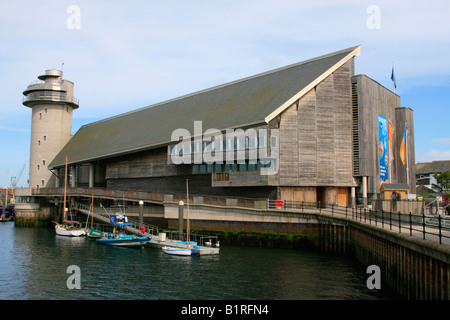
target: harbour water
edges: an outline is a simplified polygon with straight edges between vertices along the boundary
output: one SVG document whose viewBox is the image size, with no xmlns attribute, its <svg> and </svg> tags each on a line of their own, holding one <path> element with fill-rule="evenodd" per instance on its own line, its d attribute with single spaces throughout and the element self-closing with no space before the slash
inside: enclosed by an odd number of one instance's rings
<svg viewBox="0 0 450 320">
<path fill-rule="evenodd" d="M 366 285 L 368 275 L 365 268 L 352 259 L 346 257 L 293 249 L 260 248 L 222 245 L 220 255 L 208 256 L 177 257 L 164 254 L 160 249 L 148 247 L 142 249 L 120 248 L 102 245 L 84 237 L 74 238 L 56 236 L 53 229 L 14 227 L 14 222 L 0 223 L 0 300 L 136 300 L 310 300 L 380 300 L 399 299 L 390 289 L 370 290 Z M 73 272 L 67 270 L 69 266 L 79 266 L 80 289 L 69 289 L 67 283 Z"/>
</svg>

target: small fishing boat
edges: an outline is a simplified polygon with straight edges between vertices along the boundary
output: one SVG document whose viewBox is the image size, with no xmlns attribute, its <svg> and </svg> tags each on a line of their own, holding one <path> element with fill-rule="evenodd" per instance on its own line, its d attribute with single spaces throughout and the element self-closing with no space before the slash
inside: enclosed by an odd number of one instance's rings
<svg viewBox="0 0 450 320">
<path fill-rule="evenodd" d="M 62 225 L 53 221 L 55 225 L 55 231 L 57 235 L 64 236 L 69 236 L 74 237 L 83 236 L 86 234 L 85 230 L 84 230 L 79 227 L 79 223 L 76 221 L 70 221 L 64 220 Z"/>
<path fill-rule="evenodd" d="M 115 234 L 107 233 L 102 237 L 97 239 L 96 241 L 101 244 L 111 245 L 118 246 L 137 247 L 144 246 L 151 239 L 148 237 L 140 237 L 132 235 L 120 234 Z"/>
<path fill-rule="evenodd" d="M 164 246 L 163 248 L 162 246 L 162 251 L 167 254 L 171 255 L 184 256 L 191 256 L 192 254 L 192 250 L 188 248 L 172 247 Z"/>
<path fill-rule="evenodd" d="M 88 230 L 86 234 L 88 237 L 89 238 L 93 239 L 102 238 L 104 234 L 103 232 L 98 230 L 93 229 L 89 229 L 91 230 Z"/>
<path fill-rule="evenodd" d="M 186 179 L 187 204 L 187 219 L 186 217 L 187 223 L 187 241 L 183 242 L 179 242 L 180 245 L 183 245 L 183 247 L 177 247 L 163 246 L 162 249 L 163 252 L 170 255 L 185 256 L 191 256 L 193 253 L 191 249 L 190 250 L 190 246 L 193 242 L 189 240 L 189 198 L 188 183 L 188 179 Z M 186 247 L 184 247 L 184 242 L 186 245 Z"/>
</svg>

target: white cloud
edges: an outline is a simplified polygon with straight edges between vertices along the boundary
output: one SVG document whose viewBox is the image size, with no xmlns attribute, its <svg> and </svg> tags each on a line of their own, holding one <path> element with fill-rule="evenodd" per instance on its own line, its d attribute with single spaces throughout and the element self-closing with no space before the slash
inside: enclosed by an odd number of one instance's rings
<svg viewBox="0 0 450 320">
<path fill-rule="evenodd" d="M 450 150 L 445 150 L 445 151 L 434 149 L 432 149 L 432 150 L 426 153 L 418 155 L 416 159 L 416 162 L 429 162 L 443 160 L 450 160 Z"/>
<path fill-rule="evenodd" d="M 446 138 L 434 139 L 433 140 L 434 143 L 443 144 L 450 144 L 450 137 Z"/>
</svg>

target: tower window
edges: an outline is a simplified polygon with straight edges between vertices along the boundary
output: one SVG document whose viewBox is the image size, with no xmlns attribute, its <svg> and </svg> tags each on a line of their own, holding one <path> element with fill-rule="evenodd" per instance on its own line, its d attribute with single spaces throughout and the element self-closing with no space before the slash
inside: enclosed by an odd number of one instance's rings
<svg viewBox="0 0 450 320">
<path fill-rule="evenodd" d="M 41 169 L 40 168 L 40 165 L 37 165 L 37 170 Z"/>
<path fill-rule="evenodd" d="M 38 146 L 40 146 L 40 140 L 38 140 Z"/>
<path fill-rule="evenodd" d="M 39 113 L 39 119 L 42 119 L 42 113 Z"/>
<path fill-rule="evenodd" d="M 43 160 L 42 161 L 44 166 L 46 161 L 44 160 Z"/>
<path fill-rule="evenodd" d="M 44 182 L 46 181 L 42 180 L 41 181 L 42 186 L 44 186 Z"/>
<path fill-rule="evenodd" d="M 47 113 L 47 108 L 45 108 L 45 113 Z"/>
<path fill-rule="evenodd" d="M 44 141 L 46 141 L 46 136 L 44 135 L 43 139 L 44 137 Z"/>
</svg>

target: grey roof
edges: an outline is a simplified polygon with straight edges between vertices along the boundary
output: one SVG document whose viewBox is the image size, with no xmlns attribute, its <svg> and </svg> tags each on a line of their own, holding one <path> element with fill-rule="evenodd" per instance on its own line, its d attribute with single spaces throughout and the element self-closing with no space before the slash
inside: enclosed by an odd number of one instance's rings
<svg viewBox="0 0 450 320">
<path fill-rule="evenodd" d="M 49 165 L 49 169 L 64 166 L 66 155 L 70 164 L 81 163 L 150 149 L 170 144 L 172 132 L 178 128 L 186 128 L 193 134 L 193 121 L 202 121 L 203 131 L 212 128 L 223 130 L 230 128 L 243 128 L 260 124 L 264 124 L 287 107 L 286 103 L 294 97 L 298 99 L 300 94 L 314 85 L 323 80 L 324 75 L 334 71 L 351 58 L 359 54 L 360 46 L 347 49 L 236 81 L 208 89 L 96 122 L 82 126 Z"/>
<path fill-rule="evenodd" d="M 407 184 L 401 183 L 385 183 L 381 186 L 386 190 L 409 190 L 410 188 L 411 187 Z"/>
<path fill-rule="evenodd" d="M 431 174 L 440 173 L 448 171 L 450 171 L 450 161 L 432 161 L 434 162 L 421 163 L 417 163 L 416 166 L 416 175 L 419 174 Z"/>
</svg>

